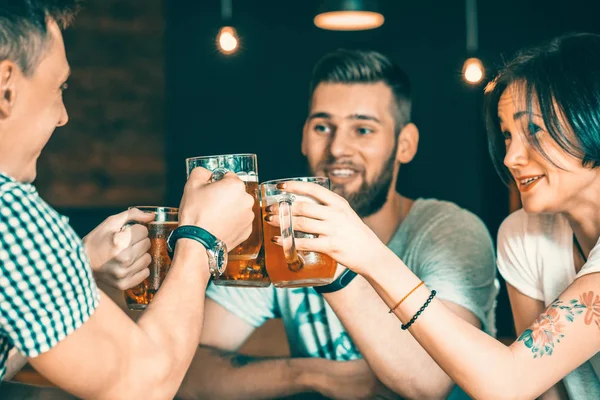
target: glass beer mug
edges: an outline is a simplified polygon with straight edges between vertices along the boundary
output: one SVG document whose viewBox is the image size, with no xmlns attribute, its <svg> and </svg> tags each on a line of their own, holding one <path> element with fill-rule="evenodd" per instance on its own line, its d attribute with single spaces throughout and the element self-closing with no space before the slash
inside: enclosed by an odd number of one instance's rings
<svg viewBox="0 0 600 400">
<path fill-rule="evenodd" d="M 219 180 L 228 172 L 234 172 L 245 183 L 246 191 L 254 197 L 255 202 L 253 207 L 254 217 L 251 235 L 248 239 L 233 249 L 229 249 L 227 266 L 225 271 L 222 275 L 213 277 L 213 281 L 215 285 L 230 286 L 265 287 L 271 284 L 265 268 L 264 259 L 261 255 L 263 238 L 262 231 L 260 197 L 258 180 L 257 159 L 256 154 L 235 154 L 231 155 L 221 155 L 187 158 L 186 163 L 187 177 L 195 167 L 203 167 L 213 173 L 213 180 Z"/>
<path fill-rule="evenodd" d="M 136 286 L 125 291 L 124 293 L 126 304 L 130 310 L 141 310 L 145 309 L 161 286 L 171 265 L 171 261 L 167 249 L 167 240 L 172 231 L 178 227 L 178 208 L 146 206 L 142 206 L 137 208 L 146 213 L 152 213 L 156 216 L 153 221 L 143 225 L 147 227 L 151 246 L 149 252 L 151 256 L 151 262 L 149 266 L 150 274 L 145 280 Z"/>
<path fill-rule="evenodd" d="M 277 203 L 279 215 L 280 227 L 274 227 L 263 220 L 265 256 L 266 266 L 270 279 L 275 287 L 297 287 L 326 285 L 333 281 L 337 265 L 336 261 L 327 255 L 321 253 L 305 251 L 297 251 L 295 245 L 295 238 L 314 238 L 314 235 L 294 230 L 292 222 L 292 207 L 295 202 L 316 202 L 314 198 L 288 193 L 277 188 L 278 183 L 293 181 L 313 182 L 329 189 L 330 185 L 329 178 L 323 177 L 307 177 L 303 178 L 293 178 L 270 181 L 261 184 L 261 189 L 263 208 L 263 212 L 266 216 L 265 208 Z M 281 236 L 283 245 L 274 244 L 270 239 L 275 236 Z"/>
</svg>

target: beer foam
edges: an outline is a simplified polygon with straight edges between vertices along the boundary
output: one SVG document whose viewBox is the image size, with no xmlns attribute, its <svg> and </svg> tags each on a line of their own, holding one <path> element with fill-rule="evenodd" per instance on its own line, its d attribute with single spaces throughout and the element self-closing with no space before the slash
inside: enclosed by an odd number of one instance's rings
<svg viewBox="0 0 600 400">
<path fill-rule="evenodd" d="M 236 174 L 242 181 L 247 182 L 258 182 L 258 177 L 256 173 L 252 171 L 253 172 L 237 172 Z"/>
<path fill-rule="evenodd" d="M 178 225 L 178 221 L 152 221 L 148 224 L 151 225 L 159 225 L 157 224 L 164 225 L 168 225 L 166 226 L 173 225 Z"/>
</svg>

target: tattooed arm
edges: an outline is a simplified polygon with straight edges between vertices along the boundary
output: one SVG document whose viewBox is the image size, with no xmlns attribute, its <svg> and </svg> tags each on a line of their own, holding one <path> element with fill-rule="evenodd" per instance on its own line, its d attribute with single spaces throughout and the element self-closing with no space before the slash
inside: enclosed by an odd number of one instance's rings
<svg viewBox="0 0 600 400">
<path fill-rule="evenodd" d="M 515 325 L 516 335 L 520 335 L 535 321 L 538 316 L 544 312 L 545 307 L 543 302 L 524 295 L 507 282 L 507 289 L 509 297 Z M 567 400 L 568 396 L 562 382 L 561 381 L 539 397 L 539 400 Z"/>
<path fill-rule="evenodd" d="M 541 395 L 577 367 L 589 359 L 600 350 L 600 290 L 600 273 L 594 273 L 579 278 L 522 333 L 515 343 L 508 347 L 470 325 L 450 311 L 441 302 L 434 298 L 412 326 L 409 331 L 449 376 L 473 398 L 498 399 L 530 399 Z M 386 268 L 373 268 L 364 272 L 367 279 L 388 305 L 392 305 L 418 284 L 419 280 L 393 253 L 382 250 L 378 264 Z M 423 305 L 431 294 L 430 289 L 422 286 L 396 309 L 395 313 L 402 322 L 407 323 Z"/>
</svg>

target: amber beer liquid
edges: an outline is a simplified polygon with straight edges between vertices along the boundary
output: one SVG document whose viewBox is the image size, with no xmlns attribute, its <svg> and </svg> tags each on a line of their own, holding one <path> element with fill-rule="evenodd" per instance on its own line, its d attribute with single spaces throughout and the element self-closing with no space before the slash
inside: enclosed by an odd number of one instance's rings
<svg viewBox="0 0 600 400">
<path fill-rule="evenodd" d="M 151 256 L 151 262 L 149 266 L 150 274 L 143 282 L 136 286 L 125 291 L 125 298 L 128 308 L 132 310 L 143 310 L 152 300 L 164 280 L 171 265 L 171 259 L 168 254 L 167 247 L 167 240 L 171 232 L 178 227 L 178 221 L 154 221 L 145 225 L 148 229 L 151 246 L 149 252 Z"/>
<path fill-rule="evenodd" d="M 303 268 L 298 269 L 287 264 L 282 247 L 272 242 L 271 238 L 275 236 L 281 236 L 281 232 L 279 227 L 274 227 L 263 220 L 265 256 L 267 270 L 270 278 L 274 286 L 279 287 L 295 287 L 316 286 L 328 284 L 332 282 L 337 266 L 337 262 L 329 256 L 321 253 L 302 251 L 297 251 L 304 262 Z M 274 196 L 264 199 L 264 208 L 272 204 L 276 204 L 279 196 Z M 295 238 L 310 237 L 306 233 L 295 231 Z M 312 201 L 314 200 L 301 196 L 296 196 L 296 201 Z M 266 214 L 265 209 L 262 211 Z"/>
<path fill-rule="evenodd" d="M 248 239 L 233 249 L 228 254 L 228 263 L 226 269 L 222 275 L 213 278 L 214 284 L 224 286 L 243 286 L 264 287 L 270 285 L 270 281 L 265 268 L 264 253 L 262 250 L 263 239 L 262 230 L 259 186 L 257 177 L 247 176 L 240 176 L 241 179 L 245 181 L 246 188 L 246 192 L 253 196 L 255 200 L 253 208 L 254 216 L 251 235 Z"/>
<path fill-rule="evenodd" d="M 263 239 L 262 230 L 257 158 L 255 154 L 227 154 L 219 155 L 192 157 L 186 159 L 186 168 L 188 178 L 194 168 L 202 167 L 212 172 L 212 181 L 219 180 L 228 172 L 233 172 L 245 183 L 246 191 L 254 197 L 254 204 L 253 208 L 254 218 L 251 234 L 248 239 L 233 249 L 229 249 L 228 258 L 228 263 L 224 272 L 219 276 L 213 276 L 214 285 L 250 287 L 270 286 L 270 282 L 264 266 L 264 257 L 260 257 Z"/>
</svg>

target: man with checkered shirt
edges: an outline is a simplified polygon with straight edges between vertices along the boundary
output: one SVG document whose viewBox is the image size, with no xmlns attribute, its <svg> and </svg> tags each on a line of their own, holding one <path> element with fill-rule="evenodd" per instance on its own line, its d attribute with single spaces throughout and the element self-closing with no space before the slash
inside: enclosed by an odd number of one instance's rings
<svg viewBox="0 0 600 400">
<path fill-rule="evenodd" d="M 139 224 L 123 228 L 130 221 L 149 222 L 154 216 L 133 209 L 109 218 L 82 241 L 69 226 L 68 221 L 41 199 L 32 184 L 36 175 L 36 161 L 55 128 L 67 124 L 68 116 L 62 98 L 70 72 L 61 32 L 74 14 L 76 1 L 11 0 L 0 2 L 0 377 L 6 374 L 8 354 L 10 374 L 20 367 L 23 356 L 42 375 L 61 388 L 81 398 L 129 399 L 134 398 L 173 398 L 194 355 L 202 324 L 204 295 L 209 278 L 210 243 L 233 247 L 248 237 L 251 231 L 253 198 L 245 193 L 244 184 L 232 173 L 217 183 L 210 183 L 210 172 L 201 168 L 195 169 L 186 185 L 180 205 L 180 225 L 187 225 L 191 236 L 178 239 L 170 272 L 161 289 L 136 324 L 95 285 L 92 269 L 120 269 L 134 279 L 147 272 L 149 242 L 147 229 Z M 13 392 L 0 386 L 0 397 L 14 397 Z M 198 231 L 206 235 L 200 241 Z"/>
</svg>

